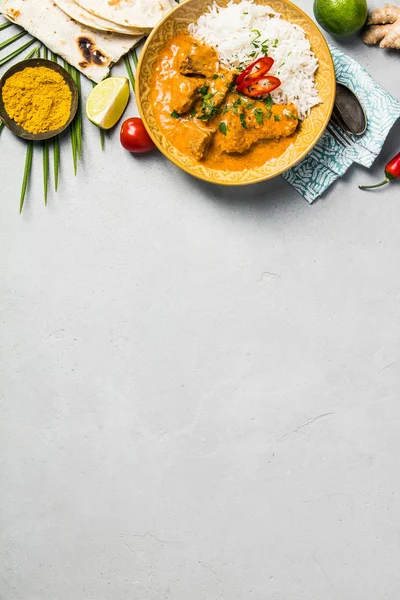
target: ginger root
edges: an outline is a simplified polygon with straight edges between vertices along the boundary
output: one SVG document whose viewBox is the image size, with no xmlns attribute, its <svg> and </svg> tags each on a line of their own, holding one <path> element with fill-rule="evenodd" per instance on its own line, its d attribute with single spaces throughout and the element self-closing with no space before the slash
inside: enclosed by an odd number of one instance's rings
<svg viewBox="0 0 400 600">
<path fill-rule="evenodd" d="M 363 35 L 363 41 L 367 44 L 378 44 L 382 48 L 400 49 L 400 6 L 386 5 L 383 8 L 374 10 L 370 13 L 367 23 L 368 27 Z"/>
</svg>

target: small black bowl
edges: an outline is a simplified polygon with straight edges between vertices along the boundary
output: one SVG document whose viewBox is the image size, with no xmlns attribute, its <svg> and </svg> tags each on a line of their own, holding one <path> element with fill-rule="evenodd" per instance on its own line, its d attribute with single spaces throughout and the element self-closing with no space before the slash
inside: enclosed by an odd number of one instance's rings
<svg viewBox="0 0 400 600">
<path fill-rule="evenodd" d="M 0 117 L 8 129 L 23 139 L 35 141 L 40 141 L 52 138 L 64 131 L 70 124 L 76 115 L 79 99 L 77 86 L 69 73 L 60 65 L 50 60 L 37 58 L 22 61 L 12 66 L 3 76 L 0 81 Z M 48 131 L 36 134 L 27 131 L 20 126 L 12 119 L 9 116 L 5 109 L 2 96 L 2 90 L 7 79 L 16 73 L 21 71 L 28 67 L 45 67 L 53 70 L 61 75 L 71 91 L 72 97 L 70 116 L 65 124 L 56 130 Z"/>
</svg>

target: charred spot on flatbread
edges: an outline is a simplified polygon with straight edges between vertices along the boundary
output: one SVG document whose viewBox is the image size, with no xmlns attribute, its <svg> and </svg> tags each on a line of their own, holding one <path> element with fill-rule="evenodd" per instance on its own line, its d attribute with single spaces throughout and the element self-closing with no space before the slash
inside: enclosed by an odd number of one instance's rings
<svg viewBox="0 0 400 600">
<path fill-rule="evenodd" d="M 7 9 L 6 12 L 8 18 L 13 21 L 17 20 L 21 14 L 22 13 L 18 10 L 14 10 L 13 8 L 9 8 L 11 9 Z"/>
<path fill-rule="evenodd" d="M 78 48 L 84 60 L 78 64 L 83 68 L 85 68 L 91 65 L 96 65 L 101 66 L 110 59 L 100 50 L 96 46 L 95 42 L 90 37 L 86 36 L 80 36 L 77 40 Z"/>
</svg>

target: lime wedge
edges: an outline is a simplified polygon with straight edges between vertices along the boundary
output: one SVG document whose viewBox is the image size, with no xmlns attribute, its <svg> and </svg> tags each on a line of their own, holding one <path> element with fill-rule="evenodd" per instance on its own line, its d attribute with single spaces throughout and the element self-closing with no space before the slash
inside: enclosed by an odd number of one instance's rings
<svg viewBox="0 0 400 600">
<path fill-rule="evenodd" d="M 130 91 L 128 79 L 124 77 L 109 77 L 94 87 L 88 97 L 86 105 L 86 115 L 91 122 L 103 129 L 110 129 L 119 121 L 127 105 L 130 95 Z"/>
</svg>

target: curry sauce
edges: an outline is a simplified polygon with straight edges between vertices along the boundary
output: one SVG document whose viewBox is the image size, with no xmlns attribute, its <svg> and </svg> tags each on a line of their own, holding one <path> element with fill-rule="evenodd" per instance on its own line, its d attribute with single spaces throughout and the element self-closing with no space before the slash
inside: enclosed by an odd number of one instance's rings
<svg viewBox="0 0 400 600">
<path fill-rule="evenodd" d="M 188 34 L 177 34 L 161 52 L 155 64 L 151 97 L 155 115 L 164 134 L 180 151 L 202 162 L 205 166 L 217 169 L 234 171 L 261 166 L 271 159 L 278 157 L 296 140 L 298 121 L 296 106 L 273 104 L 270 98 L 265 99 L 251 98 L 235 92 L 234 81 L 238 73 L 223 67 L 215 50 L 200 43 Z"/>
</svg>

